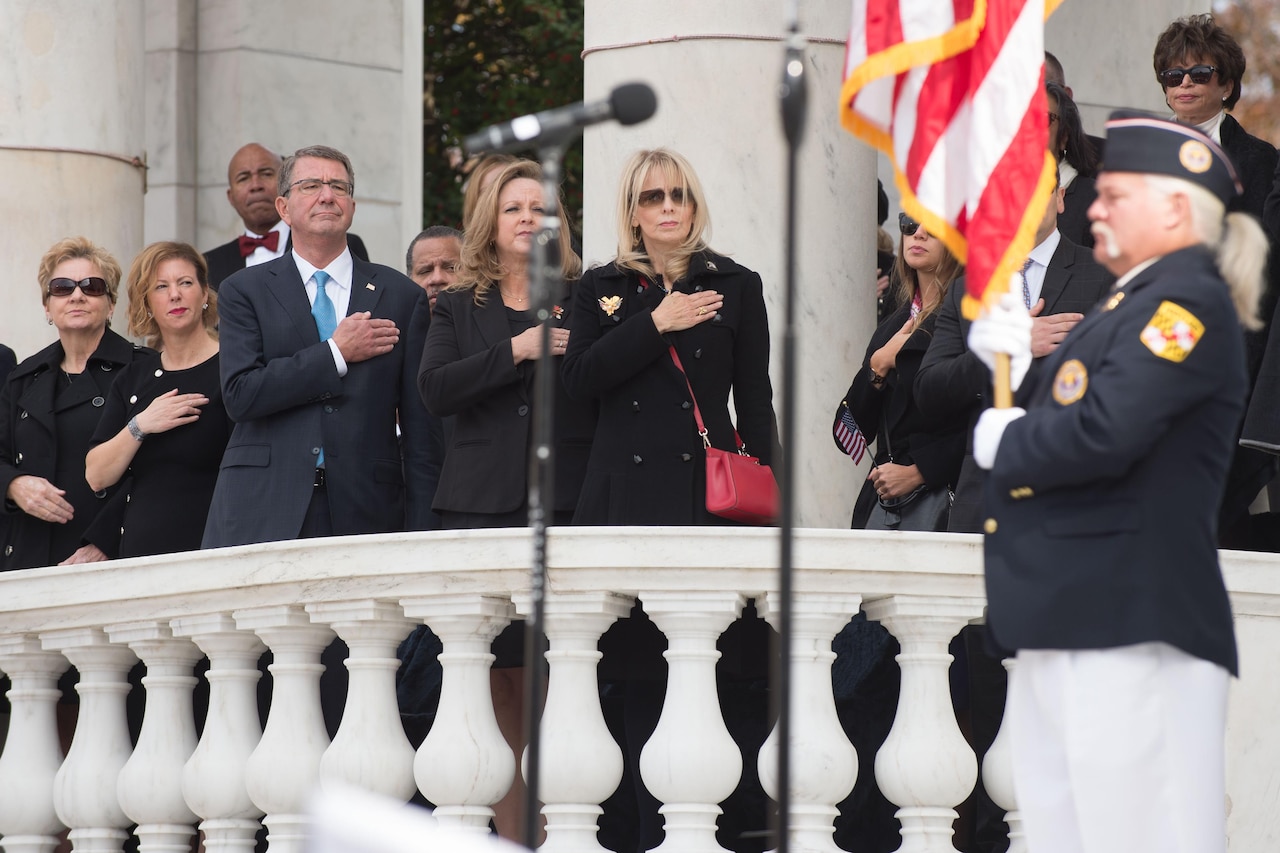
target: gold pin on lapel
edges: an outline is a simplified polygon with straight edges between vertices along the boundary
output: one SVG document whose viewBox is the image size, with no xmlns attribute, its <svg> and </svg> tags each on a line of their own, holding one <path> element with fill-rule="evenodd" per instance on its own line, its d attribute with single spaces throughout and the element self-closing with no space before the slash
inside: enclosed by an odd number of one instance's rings
<svg viewBox="0 0 1280 853">
<path fill-rule="evenodd" d="M 616 311 L 620 308 L 622 302 L 622 298 L 619 294 L 614 296 L 602 297 L 598 300 L 598 303 L 607 316 L 612 317 Z"/>
<path fill-rule="evenodd" d="M 370 291 L 374 291 L 376 290 L 375 286 L 371 283 L 367 283 L 366 285 L 366 289 Z"/>
</svg>

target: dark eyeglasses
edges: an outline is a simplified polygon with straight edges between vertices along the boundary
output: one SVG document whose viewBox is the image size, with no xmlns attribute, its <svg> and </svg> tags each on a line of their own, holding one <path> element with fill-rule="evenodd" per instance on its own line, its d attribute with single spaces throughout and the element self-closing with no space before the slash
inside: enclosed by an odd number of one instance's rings
<svg viewBox="0 0 1280 853">
<path fill-rule="evenodd" d="M 899 212 L 898 222 L 900 231 L 903 236 L 913 236 L 921 226 L 921 223 L 911 218 L 904 212 Z"/>
<path fill-rule="evenodd" d="M 347 181 L 339 180 L 302 179 L 292 183 L 283 195 L 288 195 L 290 191 L 296 188 L 300 194 L 308 196 L 317 194 L 323 186 L 329 186 L 334 196 L 341 197 L 349 197 L 353 192 L 353 184 Z"/>
<path fill-rule="evenodd" d="M 640 192 L 637 199 L 639 207 L 653 207 L 662 204 L 668 193 L 665 189 L 658 188 Z M 683 205 L 686 200 L 684 188 L 675 187 L 668 192 L 673 205 Z"/>
<path fill-rule="evenodd" d="M 1202 64 L 1187 68 L 1175 67 L 1159 72 L 1157 78 L 1165 88 L 1180 86 L 1185 76 L 1190 75 L 1192 82 L 1196 84 L 1206 84 L 1210 82 L 1214 73 L 1218 70 L 1215 66 Z"/>
<path fill-rule="evenodd" d="M 108 288 L 106 280 L 100 277 L 88 277 L 79 281 L 68 278 L 54 278 L 49 283 L 48 290 L 49 296 L 66 297 L 72 295 L 78 286 L 86 296 L 102 296 L 107 294 Z"/>
<path fill-rule="evenodd" d="M 1047 115 L 1048 115 L 1048 122 L 1049 126 L 1053 126 L 1057 122 L 1060 120 L 1060 116 L 1056 113 L 1050 111 Z"/>
</svg>

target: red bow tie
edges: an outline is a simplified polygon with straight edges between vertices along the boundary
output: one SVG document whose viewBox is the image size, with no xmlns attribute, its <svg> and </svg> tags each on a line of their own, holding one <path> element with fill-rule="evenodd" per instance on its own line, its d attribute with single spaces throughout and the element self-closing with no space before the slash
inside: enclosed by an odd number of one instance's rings
<svg viewBox="0 0 1280 853">
<path fill-rule="evenodd" d="M 245 234 L 240 235 L 238 239 L 239 251 L 243 257 L 247 257 L 255 251 L 260 246 L 264 247 L 273 252 L 278 249 L 280 233 L 276 231 L 271 231 L 263 237 L 256 237 Z"/>
</svg>

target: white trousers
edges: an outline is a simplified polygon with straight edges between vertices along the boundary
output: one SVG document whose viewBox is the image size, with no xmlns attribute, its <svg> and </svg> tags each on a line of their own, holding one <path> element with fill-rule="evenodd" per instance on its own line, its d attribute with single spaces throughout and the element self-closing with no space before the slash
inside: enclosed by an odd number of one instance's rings
<svg viewBox="0 0 1280 853">
<path fill-rule="evenodd" d="M 1009 683 L 1015 794 L 1023 819 L 1029 853 L 1225 853 L 1225 722 L 1229 674 L 1220 666 L 1201 660 L 1161 642 L 1114 649 L 1078 651 L 1020 651 Z"/>
</svg>

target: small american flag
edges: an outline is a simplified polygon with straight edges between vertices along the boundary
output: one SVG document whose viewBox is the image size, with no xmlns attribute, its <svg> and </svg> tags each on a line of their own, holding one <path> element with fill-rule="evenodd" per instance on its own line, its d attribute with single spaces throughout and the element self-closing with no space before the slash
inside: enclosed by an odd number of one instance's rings
<svg viewBox="0 0 1280 853">
<path fill-rule="evenodd" d="M 847 405 L 847 401 L 842 401 L 838 416 L 833 427 L 834 439 L 843 452 L 850 456 L 855 463 L 861 462 L 867 446 L 867 441 L 855 421 Z"/>
</svg>

